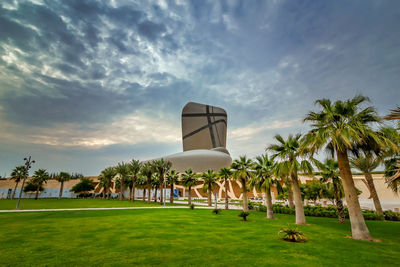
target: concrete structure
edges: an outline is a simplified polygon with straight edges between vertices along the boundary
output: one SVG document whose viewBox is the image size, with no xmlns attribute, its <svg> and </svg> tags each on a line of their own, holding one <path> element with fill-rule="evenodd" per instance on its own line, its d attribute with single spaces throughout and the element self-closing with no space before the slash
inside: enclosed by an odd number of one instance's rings
<svg viewBox="0 0 400 267">
<path fill-rule="evenodd" d="M 221 108 L 192 102 L 188 102 L 184 107 L 182 111 L 182 132 L 183 152 L 162 157 L 172 163 L 172 168 L 181 173 L 190 168 L 195 172 L 203 172 L 209 169 L 213 169 L 214 171 L 218 171 L 223 167 L 230 167 L 232 160 L 226 147 L 227 127 L 227 115 L 225 110 Z"/>
</svg>

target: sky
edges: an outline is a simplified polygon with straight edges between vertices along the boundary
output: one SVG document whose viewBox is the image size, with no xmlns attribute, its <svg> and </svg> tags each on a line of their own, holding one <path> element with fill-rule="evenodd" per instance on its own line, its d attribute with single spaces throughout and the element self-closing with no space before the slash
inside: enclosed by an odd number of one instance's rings
<svg viewBox="0 0 400 267">
<path fill-rule="evenodd" d="M 0 4 L 0 175 L 7 177 L 15 166 L 23 164 L 23 158 L 30 154 L 36 162 L 32 169 L 44 168 L 50 171 L 80 172 L 86 175 L 98 175 L 102 169 L 133 158 L 144 160 L 182 152 L 181 109 L 189 101 L 224 107 L 228 115 L 227 147 L 233 158 L 243 155 L 254 157 L 263 153 L 266 146 L 272 143 L 274 134 L 305 133 L 309 127 L 301 121 L 306 113 L 316 109 L 314 101 L 321 98 L 345 100 L 359 94 L 368 96 L 380 115 L 386 115 L 400 103 L 400 1 L 369 0 L 307 1 L 272 0 L 268 1 L 184 1 L 112 1 L 53 0 L 18 1 L 2 0 Z"/>
</svg>

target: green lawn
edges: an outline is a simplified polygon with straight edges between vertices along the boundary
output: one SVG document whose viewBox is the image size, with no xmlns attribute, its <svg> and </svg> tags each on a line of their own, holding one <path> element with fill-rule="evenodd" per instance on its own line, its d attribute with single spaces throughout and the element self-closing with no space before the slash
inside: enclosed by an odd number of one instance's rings
<svg viewBox="0 0 400 267">
<path fill-rule="evenodd" d="M 238 211 L 223 211 L 221 215 L 212 215 L 211 210 L 199 209 L 145 209 L 141 210 L 75 211 L 52 212 L 0 213 L 0 249 L 1 253 L 0 265 L 22 266 L 27 265 L 73 266 L 78 265 L 141 265 L 206 266 L 210 265 L 231 266 L 299 265 L 304 266 L 398 266 L 400 251 L 400 222 L 367 221 L 368 226 L 374 237 L 383 240 L 379 243 L 353 240 L 345 237 L 350 233 L 350 224 L 338 224 L 336 219 L 311 217 L 307 217 L 307 221 L 310 225 L 300 227 L 309 239 L 306 243 L 291 243 L 280 240 L 277 233 L 281 227 L 293 223 L 295 216 L 278 214 L 278 220 L 267 220 L 263 218 L 266 214 L 252 211 L 248 222 L 243 222 L 237 217 Z"/>
<path fill-rule="evenodd" d="M 145 202 L 140 200 L 136 200 L 133 202 L 126 200 L 121 201 L 117 199 L 108 199 L 110 200 L 102 199 L 60 199 L 62 200 L 54 199 L 40 199 L 36 200 L 32 199 L 21 199 L 20 205 L 19 209 L 54 209 L 77 208 L 99 208 L 122 207 L 130 207 L 157 206 L 157 207 L 161 206 L 160 203 L 156 203 L 152 202 L 149 205 Z M 4 199 L 0 201 L 0 210 L 8 210 L 15 209 L 18 200 L 10 200 Z M 171 205 L 168 200 L 167 205 Z M 173 204 L 176 205 L 183 205 L 181 204 Z"/>
</svg>

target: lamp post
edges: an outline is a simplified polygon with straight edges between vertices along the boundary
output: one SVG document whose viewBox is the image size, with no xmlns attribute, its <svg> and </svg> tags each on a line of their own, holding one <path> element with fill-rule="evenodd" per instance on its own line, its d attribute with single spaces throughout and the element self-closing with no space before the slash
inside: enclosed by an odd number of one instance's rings
<svg viewBox="0 0 400 267">
<path fill-rule="evenodd" d="M 35 161 L 33 160 L 31 160 L 31 156 L 28 157 L 30 158 L 24 158 L 26 169 L 26 174 L 23 180 L 21 189 L 19 194 L 19 198 L 16 207 L 17 211 L 19 208 L 19 206 L 22 195 L 22 193 L 26 179 L 29 175 L 29 169 L 31 168 L 31 164 L 35 163 Z"/>
</svg>

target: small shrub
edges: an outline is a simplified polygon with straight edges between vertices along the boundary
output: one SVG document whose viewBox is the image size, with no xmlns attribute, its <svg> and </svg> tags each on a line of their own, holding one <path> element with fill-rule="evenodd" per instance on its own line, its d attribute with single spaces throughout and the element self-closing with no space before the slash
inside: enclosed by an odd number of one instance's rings
<svg viewBox="0 0 400 267">
<path fill-rule="evenodd" d="M 384 212 L 384 216 L 385 220 L 396 221 L 400 221 L 400 213 L 392 211 L 393 210 L 387 210 L 385 211 Z"/>
<path fill-rule="evenodd" d="M 195 205 L 193 204 L 191 204 L 190 203 L 189 208 L 193 210 L 195 207 Z"/>
<path fill-rule="evenodd" d="M 214 209 L 213 208 L 212 213 L 217 214 L 215 215 L 221 214 L 221 209 Z"/>
<path fill-rule="evenodd" d="M 296 227 L 292 227 L 288 226 L 290 227 L 283 228 L 282 227 L 278 233 L 278 235 L 280 235 L 283 240 L 293 242 L 305 242 L 306 240 L 306 236 Z M 281 235 L 282 234 L 284 235 Z"/>
<path fill-rule="evenodd" d="M 251 201 L 248 201 L 248 209 L 250 210 L 254 210 L 255 208 L 254 202 L 253 204 Z"/>
<path fill-rule="evenodd" d="M 238 216 L 242 218 L 244 220 L 242 221 L 247 221 L 247 216 L 249 216 L 249 213 L 247 212 L 242 211 Z"/>
</svg>

